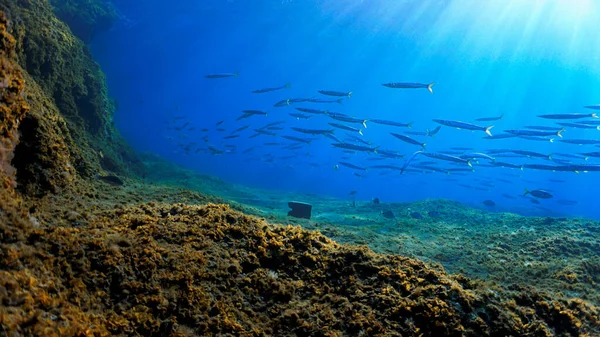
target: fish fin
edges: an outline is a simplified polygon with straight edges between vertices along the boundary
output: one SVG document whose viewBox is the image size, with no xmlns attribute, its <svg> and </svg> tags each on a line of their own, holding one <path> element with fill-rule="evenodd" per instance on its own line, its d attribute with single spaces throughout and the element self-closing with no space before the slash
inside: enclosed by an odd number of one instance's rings
<svg viewBox="0 0 600 337">
<path fill-rule="evenodd" d="M 285 88 L 291 88 L 291 83 L 289 82 L 285 84 Z"/>
<path fill-rule="evenodd" d="M 524 188 L 524 192 L 523 196 L 525 196 L 530 193 L 528 189 L 526 188 Z"/>
<path fill-rule="evenodd" d="M 363 135 L 363 134 L 362 130 L 359 130 L 358 132 L 362 137 Z"/>
<path fill-rule="evenodd" d="M 485 133 L 489 135 L 491 138 L 492 136 L 492 135 L 490 131 L 494 126 L 495 125 L 492 125 L 485 128 Z"/>
<path fill-rule="evenodd" d="M 433 93 L 433 86 L 437 83 L 433 82 L 427 85 L 427 90 L 431 93 Z"/>
<path fill-rule="evenodd" d="M 347 97 L 350 98 L 351 98 L 351 96 L 353 92 L 351 90 L 349 93 L 348 91 Z"/>
<path fill-rule="evenodd" d="M 362 125 L 365 127 L 363 128 L 367 128 L 366 121 L 367 123 L 367 120 L 363 120 Z"/>
<path fill-rule="evenodd" d="M 565 131 L 565 128 L 561 128 L 558 132 L 557 130 L 557 135 L 558 137 L 563 138 L 561 134 L 561 133 Z"/>
</svg>

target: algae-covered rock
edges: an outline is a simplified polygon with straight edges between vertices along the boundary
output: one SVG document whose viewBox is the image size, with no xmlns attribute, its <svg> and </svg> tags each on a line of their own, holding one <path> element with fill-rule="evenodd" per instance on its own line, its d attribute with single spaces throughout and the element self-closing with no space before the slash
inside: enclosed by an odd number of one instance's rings
<svg viewBox="0 0 600 337">
<path fill-rule="evenodd" d="M 15 46 L 16 44 L 14 37 L 7 32 L 7 21 L 4 15 L 0 12 L 0 181 L 2 189 L 13 189 L 16 185 L 16 177 L 15 170 L 11 163 L 14 157 L 14 151 L 19 139 L 18 128 L 24 116 L 28 112 L 29 107 L 24 98 L 24 75 L 22 70 L 16 62 Z"/>
<path fill-rule="evenodd" d="M 19 123 L 20 142 L 11 163 L 17 172 L 17 181 L 21 190 L 36 194 L 50 191 L 57 192 L 75 180 L 77 176 L 89 178 L 104 170 L 126 175 L 142 171 L 142 165 L 134 153 L 118 134 L 112 121 L 114 109 L 112 101 L 108 97 L 103 73 L 94 61 L 84 43 L 73 35 L 67 25 L 56 17 L 48 0 L 0 0 L 0 8 L 5 14 L 8 23 L 4 25 L 12 43 L 13 61 L 17 62 L 23 70 L 24 85 L 22 96 L 31 108 Z"/>
</svg>

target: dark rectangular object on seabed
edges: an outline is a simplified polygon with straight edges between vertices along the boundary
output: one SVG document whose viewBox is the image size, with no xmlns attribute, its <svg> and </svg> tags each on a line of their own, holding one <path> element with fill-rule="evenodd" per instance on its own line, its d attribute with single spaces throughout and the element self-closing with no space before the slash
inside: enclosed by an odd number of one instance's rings
<svg viewBox="0 0 600 337">
<path fill-rule="evenodd" d="M 306 203 L 291 201 L 287 205 L 292 209 L 288 212 L 288 216 L 292 216 L 298 218 L 310 219 L 311 215 L 312 205 Z"/>
</svg>

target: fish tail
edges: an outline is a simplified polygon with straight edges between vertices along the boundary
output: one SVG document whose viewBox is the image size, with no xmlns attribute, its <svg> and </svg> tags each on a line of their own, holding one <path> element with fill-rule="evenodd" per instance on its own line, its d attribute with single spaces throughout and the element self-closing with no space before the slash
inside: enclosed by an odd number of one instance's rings
<svg viewBox="0 0 600 337">
<path fill-rule="evenodd" d="M 494 126 L 495 125 L 492 125 L 485 128 L 485 133 L 489 135 L 491 138 L 492 136 L 492 135 L 490 131 Z"/>
<path fill-rule="evenodd" d="M 526 188 L 524 188 L 524 192 L 523 196 L 525 196 L 530 193 L 528 189 Z"/>
<path fill-rule="evenodd" d="M 351 98 L 351 96 L 353 92 L 351 90 L 349 93 L 348 91 L 347 97 L 350 98 Z"/>
<path fill-rule="evenodd" d="M 599 118 L 596 113 L 592 113 L 591 116 L 593 118 Z"/>
<path fill-rule="evenodd" d="M 380 146 L 376 146 L 373 151 L 376 155 L 378 153 L 377 150 Z"/>
<path fill-rule="evenodd" d="M 290 105 L 290 99 L 286 99 L 286 105 Z"/>
<path fill-rule="evenodd" d="M 426 143 L 422 143 L 421 145 L 423 149 L 425 149 L 427 144 Z"/>
<path fill-rule="evenodd" d="M 412 126 L 413 122 L 409 122 L 407 125 L 407 128 L 412 129 Z"/>
<path fill-rule="evenodd" d="M 598 126 L 597 125 L 596 130 L 600 130 L 600 126 Z"/>
<path fill-rule="evenodd" d="M 554 139 L 552 138 L 550 138 L 549 141 L 550 143 L 554 143 Z M 599 125 L 599 129 L 600 131 L 600 127 Z"/>
<path fill-rule="evenodd" d="M 553 154 L 549 154 L 548 157 L 549 160 L 553 160 L 552 155 Z"/>
<path fill-rule="evenodd" d="M 427 127 L 426 132 L 426 136 L 431 136 L 430 131 Z"/>
<path fill-rule="evenodd" d="M 522 166 L 520 166 L 520 170 L 523 171 L 524 171 L 524 167 Z"/>
<path fill-rule="evenodd" d="M 239 73 L 240 72 L 235 72 L 232 74 L 236 77 L 238 77 Z"/>
<path fill-rule="evenodd" d="M 363 135 L 363 134 L 362 130 L 359 130 L 358 132 L 362 137 Z"/>
<path fill-rule="evenodd" d="M 562 128 L 558 131 L 557 131 L 556 135 L 561 138 L 563 138 L 561 134 L 561 133 L 565 131 L 565 130 L 566 129 Z"/>
<path fill-rule="evenodd" d="M 367 120 L 363 120 L 362 125 L 365 127 L 363 128 L 367 128 L 366 122 L 367 124 Z"/>
<path fill-rule="evenodd" d="M 471 163 L 471 160 L 467 160 L 467 165 L 472 168 L 473 167 Z"/>
<path fill-rule="evenodd" d="M 285 84 L 285 88 L 291 88 L 291 83 L 289 82 Z"/>
<path fill-rule="evenodd" d="M 584 160 L 587 161 L 588 161 L 589 157 L 585 157 Z"/>
<path fill-rule="evenodd" d="M 339 104 L 343 104 L 343 98 L 341 98 L 337 100 L 338 105 Z"/>
<path fill-rule="evenodd" d="M 427 90 L 431 93 L 433 93 L 433 86 L 437 83 L 433 82 L 427 85 Z"/>
</svg>

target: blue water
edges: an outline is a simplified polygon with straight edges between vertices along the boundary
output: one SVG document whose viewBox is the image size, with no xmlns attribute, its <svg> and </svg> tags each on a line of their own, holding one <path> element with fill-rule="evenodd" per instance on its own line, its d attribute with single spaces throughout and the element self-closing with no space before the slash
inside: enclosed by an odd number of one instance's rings
<svg viewBox="0 0 600 337">
<path fill-rule="evenodd" d="M 297 120 L 287 115 L 297 107 L 321 108 L 367 119 L 386 119 L 413 124 L 413 130 L 369 123 L 362 138 L 383 149 L 395 150 L 408 156 L 420 148 L 392 137 L 389 132 L 423 131 L 437 127 L 432 118 L 473 122 L 477 118 L 504 115 L 503 119 L 490 123 L 494 136 L 506 129 L 519 129 L 527 125 L 554 125 L 554 121 L 537 118 L 539 114 L 593 113 L 582 106 L 600 104 L 600 41 L 596 17 L 600 4 L 592 0 L 566 1 L 475 0 L 451 1 L 350 0 L 254 1 L 179 1 L 166 9 L 163 1 L 146 1 L 143 5 L 122 0 L 113 1 L 123 16 L 112 30 L 97 37 L 91 46 L 95 57 L 106 73 L 110 94 L 120 103 L 114 122 L 136 150 L 153 152 L 181 165 L 233 182 L 258 187 L 346 197 L 351 190 L 356 190 L 358 200 L 378 197 L 383 201 L 408 201 L 429 198 L 449 198 L 483 208 L 482 200 L 492 199 L 498 205 L 492 209 L 536 215 L 582 216 L 600 219 L 597 203 L 600 172 L 580 173 L 481 167 L 487 162 L 472 163 L 475 171 L 458 174 L 431 173 L 423 174 L 370 170 L 360 179 L 348 168 L 332 169 L 340 160 L 363 166 L 387 164 L 402 166 L 405 160 L 372 161 L 376 154 L 359 153 L 349 156 L 331 145 L 333 141 L 322 136 L 301 150 L 293 151 L 261 144 L 268 142 L 291 143 L 280 137 L 261 136 L 251 139 L 252 129 L 281 120 L 287 121 L 279 135 L 305 136 L 293 131 L 289 127 L 330 128 L 327 122 L 336 122 L 325 116 L 314 116 L 307 120 Z M 444 127 L 435 137 L 413 137 L 427 143 L 427 151 L 435 152 L 457 147 L 474 147 L 479 153 L 495 149 L 529 150 L 546 154 L 600 151 L 595 145 L 572 145 L 559 142 L 557 136 L 554 143 L 518 139 L 484 140 L 485 133 Z M 335 98 L 319 95 L 316 90 L 353 91 L 341 104 L 298 104 L 277 108 L 272 105 L 285 98 Z M 380 84 L 389 82 L 436 82 L 433 95 L 424 89 L 389 89 Z M 555 196 L 536 205 L 522 196 L 524 188 L 548 190 Z M 600 131 L 566 128 L 564 139 L 600 139 Z M 507 163 L 559 165 L 549 160 L 523 158 L 497 158 Z M 244 109 L 266 110 L 269 114 L 236 121 Z M 252 90 L 278 86 L 289 82 L 292 88 L 263 94 L 251 94 Z M 226 151 L 226 145 L 238 145 L 234 152 L 215 156 L 207 151 L 208 145 Z M 236 78 L 205 79 L 206 74 L 240 72 Z M 250 124 L 238 139 L 224 140 L 234 129 Z M 578 164 L 600 164 L 600 160 L 563 158 Z M 559 200 L 577 201 L 576 205 L 562 205 Z M 345 131 L 335 130 L 336 137 L 344 139 Z M 254 145 L 256 150 L 248 154 L 241 153 Z M 181 132 L 175 129 L 188 121 L 188 125 Z M 439 167 L 457 167 L 441 161 Z"/>
</svg>

